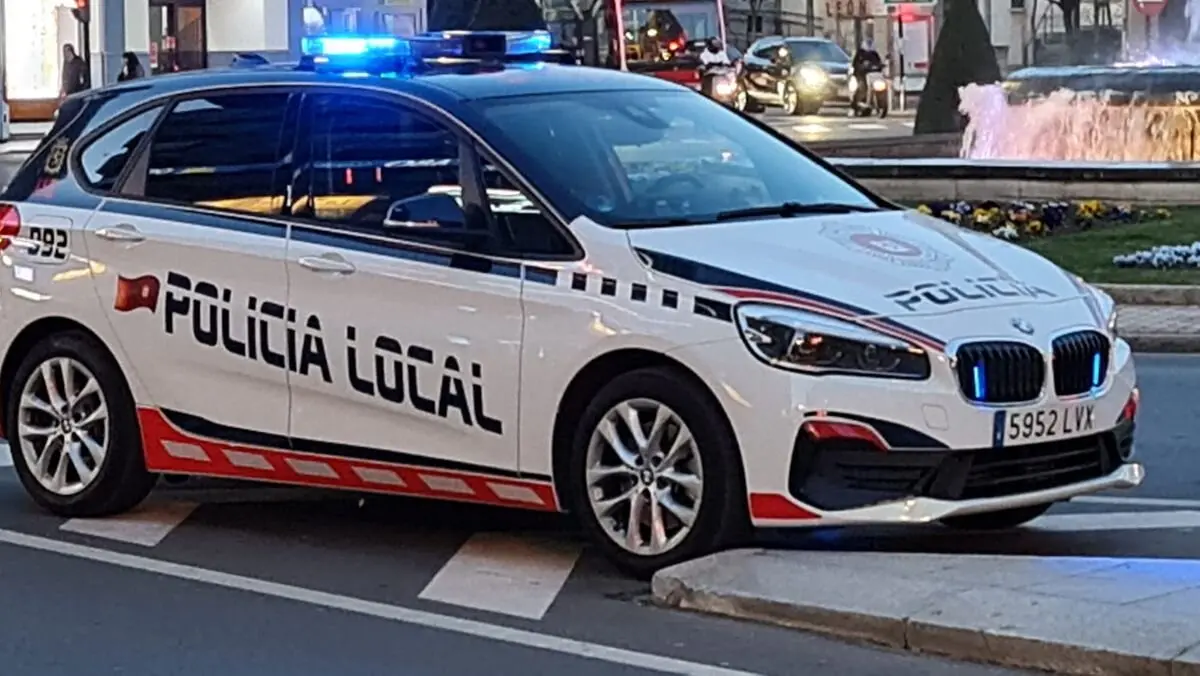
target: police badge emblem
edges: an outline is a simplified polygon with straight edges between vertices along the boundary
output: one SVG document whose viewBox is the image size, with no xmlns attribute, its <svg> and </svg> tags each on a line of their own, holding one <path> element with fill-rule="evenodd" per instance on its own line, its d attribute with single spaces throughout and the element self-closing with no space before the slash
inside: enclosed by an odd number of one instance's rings
<svg viewBox="0 0 1200 676">
<path fill-rule="evenodd" d="M 822 226 L 820 234 L 855 252 L 860 253 L 898 265 L 941 271 L 948 270 L 953 259 L 940 251 L 883 233 L 880 229 L 851 224 L 834 224 L 828 223 Z"/>
</svg>

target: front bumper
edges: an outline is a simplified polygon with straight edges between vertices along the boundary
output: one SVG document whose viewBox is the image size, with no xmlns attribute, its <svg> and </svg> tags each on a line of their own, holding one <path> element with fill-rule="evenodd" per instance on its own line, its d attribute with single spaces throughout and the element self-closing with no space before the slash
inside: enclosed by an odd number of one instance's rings
<svg viewBox="0 0 1200 676">
<path fill-rule="evenodd" d="M 808 527 L 832 524 L 918 524 L 950 517 L 1060 501 L 1095 492 L 1139 485 L 1145 469 L 1132 461 L 1134 416 L 1136 412 L 1136 377 L 1129 347 L 1121 340 L 1115 346 L 1104 387 L 1082 398 L 1057 398 L 1051 388 L 1039 400 L 1016 407 L 971 404 L 960 393 L 949 362 L 939 357 L 930 381 L 913 382 L 841 376 L 811 377 L 766 367 L 733 350 L 734 345 L 721 341 L 681 350 L 687 361 L 699 360 L 715 375 L 709 382 L 729 416 L 741 448 L 753 523 L 763 527 Z M 1095 428 L 1037 443 L 1001 444 L 995 437 L 998 410 L 1015 412 L 1082 401 L 1094 410 Z M 811 435 L 814 422 L 849 432 Z"/>
</svg>

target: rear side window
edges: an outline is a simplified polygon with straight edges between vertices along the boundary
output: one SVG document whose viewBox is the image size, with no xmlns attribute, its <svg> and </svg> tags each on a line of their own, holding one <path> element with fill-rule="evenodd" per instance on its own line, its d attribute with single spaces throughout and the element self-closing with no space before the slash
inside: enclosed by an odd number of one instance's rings
<svg viewBox="0 0 1200 676">
<path fill-rule="evenodd" d="M 147 198 L 260 214 L 278 213 L 282 203 L 277 178 L 282 178 L 284 152 L 282 146 L 288 114 L 290 94 L 285 92 L 243 93 L 229 92 L 180 102 L 166 116 L 155 132 L 149 150 L 149 165 L 143 193 Z"/>
<path fill-rule="evenodd" d="M 162 111 L 162 106 L 156 106 L 117 125 L 89 144 L 80 154 L 80 166 L 84 175 L 83 180 L 91 187 L 102 192 L 113 192 L 119 177 L 142 140 Z"/>
</svg>

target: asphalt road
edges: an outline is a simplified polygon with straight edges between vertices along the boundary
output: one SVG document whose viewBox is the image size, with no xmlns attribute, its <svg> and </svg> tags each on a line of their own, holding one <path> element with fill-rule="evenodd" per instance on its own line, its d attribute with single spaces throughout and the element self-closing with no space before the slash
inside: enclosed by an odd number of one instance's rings
<svg viewBox="0 0 1200 676">
<path fill-rule="evenodd" d="M 668 611 L 645 604 L 647 586 L 620 576 L 580 542 L 567 518 L 403 499 L 381 499 L 274 488 L 189 485 L 162 488 L 143 511 L 123 519 L 65 521 L 40 512 L 28 502 L 9 468 L 0 468 L 0 623 L 0 662 L 17 674 L 113 673 L 202 676 L 213 673 L 374 674 L 385 664 L 404 664 L 403 673 L 537 674 L 722 673 L 716 667 L 766 675 L 834 671 L 843 676 L 977 675 L 1013 672 L 855 646 L 763 627 Z M 1029 528 L 1004 535 L 955 534 L 939 527 L 904 530 L 833 529 L 803 534 L 764 533 L 764 544 L 796 548 L 1122 557 L 1200 558 L 1195 528 L 1200 525 L 1200 457 L 1191 447 L 1193 422 L 1200 408 L 1193 394 L 1200 386 L 1200 357 L 1139 356 L 1143 404 L 1137 435 L 1138 456 L 1148 465 L 1148 482 L 1137 490 L 1059 506 Z"/>
<path fill-rule="evenodd" d="M 898 112 L 883 119 L 849 117 L 847 108 L 831 107 L 822 111 L 821 115 L 809 116 L 787 116 L 775 109 L 769 109 L 759 116 L 774 128 L 801 142 L 875 138 L 883 138 L 912 135 L 914 119 L 910 110 L 907 114 Z"/>
</svg>

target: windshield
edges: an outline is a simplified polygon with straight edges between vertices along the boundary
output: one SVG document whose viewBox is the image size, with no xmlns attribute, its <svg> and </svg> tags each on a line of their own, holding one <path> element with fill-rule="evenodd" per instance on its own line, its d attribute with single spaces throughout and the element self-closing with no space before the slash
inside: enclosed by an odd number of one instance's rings
<svg viewBox="0 0 1200 676">
<path fill-rule="evenodd" d="M 582 215 L 609 227 L 633 227 L 670 221 L 678 224 L 714 222 L 724 213 L 789 204 L 843 204 L 861 208 L 878 208 L 881 202 L 837 176 L 792 147 L 719 104 L 688 91 L 633 90 L 616 93 L 592 92 L 548 94 L 476 101 L 485 121 L 479 130 L 570 219 Z"/>
<path fill-rule="evenodd" d="M 787 48 L 796 62 L 813 61 L 836 63 L 848 63 L 850 59 L 849 55 L 836 44 L 832 42 L 822 41 L 786 41 Z"/>
<path fill-rule="evenodd" d="M 693 68 L 696 62 L 696 53 L 688 43 L 713 37 L 720 37 L 719 18 L 715 0 L 707 2 L 701 1 L 630 2 L 622 5 L 624 44 L 627 65 L 630 70 L 643 71 L 688 64 Z"/>
</svg>

